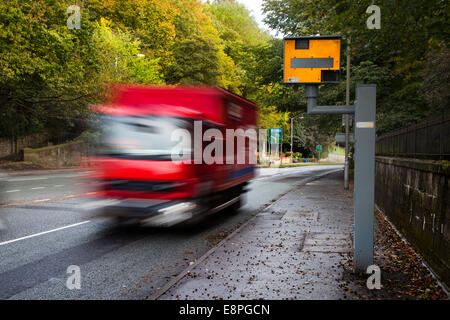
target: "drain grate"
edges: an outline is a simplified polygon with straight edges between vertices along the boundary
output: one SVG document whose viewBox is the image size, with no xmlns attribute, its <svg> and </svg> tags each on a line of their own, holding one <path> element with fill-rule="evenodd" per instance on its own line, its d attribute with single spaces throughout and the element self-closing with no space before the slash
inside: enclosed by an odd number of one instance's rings
<svg viewBox="0 0 450 320">
<path fill-rule="evenodd" d="M 267 211 L 265 211 L 257 215 L 260 217 L 265 220 L 281 220 L 286 213 L 286 210 L 277 211 L 273 210 Z"/>
<path fill-rule="evenodd" d="M 316 221 L 318 220 L 318 213 L 317 211 L 303 210 L 289 210 L 291 211 L 287 211 L 285 215 L 283 216 L 282 220 L 290 220 L 305 219 L 305 218 L 309 220 Z"/>
<path fill-rule="evenodd" d="M 300 249 L 306 252 L 329 252 L 338 253 L 347 252 L 351 251 L 351 239 L 349 234 L 337 233 L 308 233 Z"/>
</svg>

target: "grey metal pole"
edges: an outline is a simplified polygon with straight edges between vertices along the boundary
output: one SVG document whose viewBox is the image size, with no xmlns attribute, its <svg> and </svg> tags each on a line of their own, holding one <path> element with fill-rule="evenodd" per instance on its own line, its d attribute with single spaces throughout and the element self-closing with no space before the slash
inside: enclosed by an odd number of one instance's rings
<svg viewBox="0 0 450 320">
<path fill-rule="evenodd" d="M 376 104 L 376 85 L 372 84 L 364 84 L 356 86 L 355 129 L 355 167 L 354 190 L 354 252 L 355 272 L 360 273 L 365 273 L 368 266 L 373 265 L 373 240 L 374 210 L 375 156 L 375 126 Z"/>
<path fill-rule="evenodd" d="M 355 107 L 350 105 L 340 106 L 317 106 L 318 89 L 318 85 L 314 84 L 306 84 L 305 87 L 305 95 L 307 102 L 307 113 L 310 114 L 354 114 L 355 110 Z"/>
<path fill-rule="evenodd" d="M 282 141 L 280 144 L 280 167 L 282 164 Z"/>
<path fill-rule="evenodd" d="M 345 120 L 345 156 L 344 177 L 344 188 L 349 190 L 349 114 L 344 114 Z M 350 71 L 351 67 L 350 58 L 350 44 L 351 40 L 349 37 L 347 47 L 347 61 L 346 84 L 346 105 L 350 105 Z"/>
<path fill-rule="evenodd" d="M 291 165 L 293 162 L 293 117 L 291 117 Z"/>
</svg>

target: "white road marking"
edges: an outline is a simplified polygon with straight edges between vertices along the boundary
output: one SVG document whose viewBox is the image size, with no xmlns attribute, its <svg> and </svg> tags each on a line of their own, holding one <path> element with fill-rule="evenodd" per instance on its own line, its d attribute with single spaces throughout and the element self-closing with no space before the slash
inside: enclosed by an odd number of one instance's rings
<svg viewBox="0 0 450 320">
<path fill-rule="evenodd" d="M 35 200 L 32 202 L 42 202 L 52 200 L 48 198 L 49 199 L 43 199 Z"/>
<path fill-rule="evenodd" d="M 70 178 L 87 175 L 91 173 L 90 171 L 88 172 L 75 173 L 67 174 L 58 174 L 34 177 L 33 176 L 17 177 L 11 177 L 7 179 L 4 180 L 10 182 L 22 181 L 43 180 L 47 180 L 51 178 L 56 178 L 54 179 L 61 178 Z"/>
<path fill-rule="evenodd" d="M 57 175 L 53 176 L 56 178 L 69 178 L 81 176 L 87 175 L 90 173 L 75 173 L 71 174 Z"/>
<path fill-rule="evenodd" d="M 54 185 L 54 187 L 63 187 L 65 185 Z"/>
<path fill-rule="evenodd" d="M 14 178 L 6 179 L 7 182 L 11 182 L 24 181 L 41 180 L 46 180 L 50 178 L 48 177 L 28 177 L 24 178 Z"/>
<path fill-rule="evenodd" d="M 35 188 L 30 188 L 33 190 L 43 189 L 47 187 L 33 187 Z"/>
<path fill-rule="evenodd" d="M 30 238 L 35 237 L 53 232 L 59 231 L 65 229 L 77 226 L 90 222 L 90 220 L 86 220 L 81 222 L 66 226 L 50 230 L 34 234 L 11 240 L 0 243 L 0 246 L 23 240 Z"/>
<path fill-rule="evenodd" d="M 7 193 L 18 192 L 22 190 L 9 190 L 7 191 L 5 192 Z"/>
</svg>

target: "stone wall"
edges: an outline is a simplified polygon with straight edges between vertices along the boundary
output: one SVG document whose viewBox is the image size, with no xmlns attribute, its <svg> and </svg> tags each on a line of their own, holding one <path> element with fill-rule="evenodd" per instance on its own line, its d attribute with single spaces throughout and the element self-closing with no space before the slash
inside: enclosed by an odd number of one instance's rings
<svg viewBox="0 0 450 320">
<path fill-rule="evenodd" d="M 401 158 L 384 157 L 378 156 L 376 162 L 375 195 L 377 205 L 391 220 L 397 228 L 421 253 L 433 269 L 447 285 L 450 285 L 450 172 L 450 163 L 446 161 L 431 161 Z"/>
<path fill-rule="evenodd" d="M 13 155 L 18 155 L 24 148 L 31 147 L 41 147 L 47 144 L 50 136 L 47 132 L 32 134 L 16 138 L 17 139 L 0 138 L 0 158 L 7 157 Z"/>
<path fill-rule="evenodd" d="M 24 149 L 24 161 L 33 163 L 47 167 L 57 168 L 61 168 L 79 166 L 83 158 L 85 158 L 88 154 L 88 146 L 82 141 L 76 140 L 71 142 L 63 144 L 52 146 L 35 149 L 27 148 Z"/>
</svg>

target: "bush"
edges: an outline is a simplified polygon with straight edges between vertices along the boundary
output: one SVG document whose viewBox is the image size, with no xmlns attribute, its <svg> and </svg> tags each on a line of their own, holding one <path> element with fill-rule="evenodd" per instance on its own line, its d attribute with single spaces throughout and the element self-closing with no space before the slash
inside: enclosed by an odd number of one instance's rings
<svg viewBox="0 0 450 320">
<path fill-rule="evenodd" d="M 80 140 L 87 144 L 90 148 L 96 148 L 99 146 L 100 138 L 100 133 L 87 130 L 86 130 L 76 139 L 74 140 Z"/>
<path fill-rule="evenodd" d="M 297 159 L 301 159 L 302 157 L 302 153 L 298 152 L 296 152 L 295 154 L 294 152 L 294 157 Z"/>
</svg>

